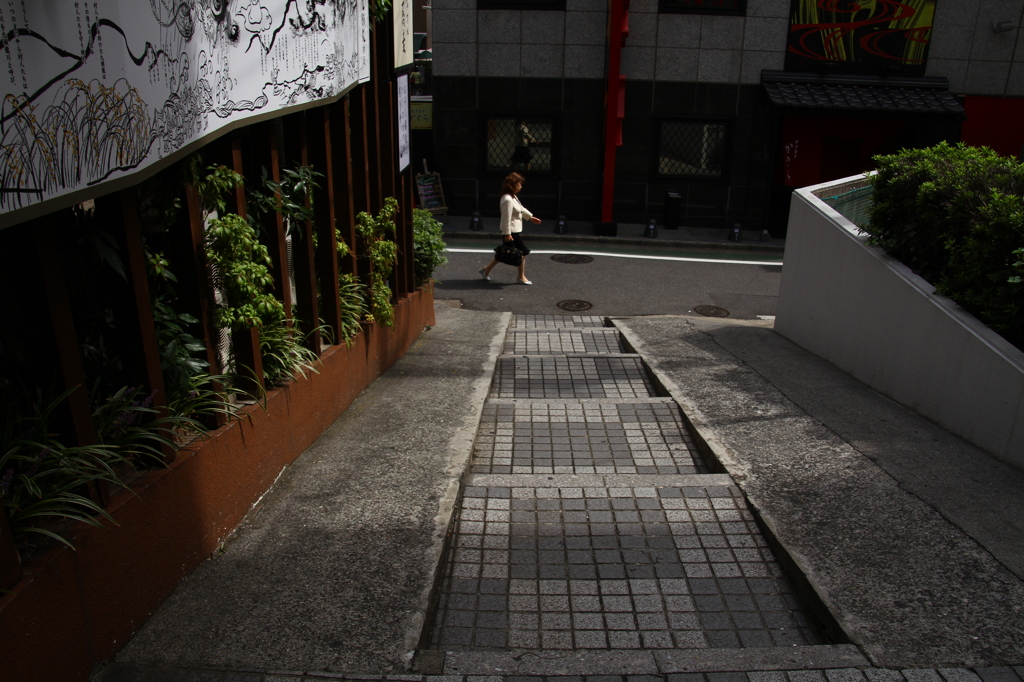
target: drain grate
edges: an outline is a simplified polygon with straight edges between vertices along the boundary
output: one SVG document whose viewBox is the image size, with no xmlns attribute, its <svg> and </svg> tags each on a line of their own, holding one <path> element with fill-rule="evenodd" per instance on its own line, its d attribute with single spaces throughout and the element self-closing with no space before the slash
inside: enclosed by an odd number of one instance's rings
<svg viewBox="0 0 1024 682">
<path fill-rule="evenodd" d="M 567 311 L 576 312 L 588 310 L 594 306 L 590 303 L 582 300 L 564 300 L 557 303 L 557 307 Z"/>
<path fill-rule="evenodd" d="M 730 312 L 720 307 L 709 305 L 699 305 L 694 308 L 694 312 L 704 316 L 715 317 L 728 317 Z"/>
<path fill-rule="evenodd" d="M 551 256 L 551 259 L 556 262 L 567 264 L 583 264 L 593 262 L 593 257 L 585 255 L 573 254 L 556 254 Z"/>
</svg>

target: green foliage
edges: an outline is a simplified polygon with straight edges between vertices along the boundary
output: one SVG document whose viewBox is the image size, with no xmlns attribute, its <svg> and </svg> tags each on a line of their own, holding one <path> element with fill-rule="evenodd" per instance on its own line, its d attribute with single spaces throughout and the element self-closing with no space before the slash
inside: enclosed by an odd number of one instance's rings
<svg viewBox="0 0 1024 682">
<path fill-rule="evenodd" d="M 264 377 L 269 385 L 279 384 L 307 371 L 314 371 L 319 361 L 317 353 L 305 347 L 286 323 L 283 303 L 272 294 L 274 282 L 270 272 L 271 261 L 268 250 L 258 239 L 256 231 L 248 221 L 235 214 L 230 214 L 209 221 L 206 234 L 206 256 L 216 274 L 214 282 L 222 287 L 227 300 L 216 312 L 216 324 L 237 331 L 252 327 L 258 328 Z M 298 223 L 313 219 L 313 192 L 321 175 L 307 165 L 294 170 L 283 170 L 281 183 L 269 180 L 265 169 L 261 189 L 249 189 L 250 211 L 257 217 L 263 213 L 278 211 L 284 216 L 291 231 Z M 212 173 L 200 186 L 222 196 L 238 179 L 211 167 Z"/>
<path fill-rule="evenodd" d="M 231 191 L 244 184 L 244 177 L 223 165 L 208 166 L 206 175 L 198 175 L 198 169 L 193 170 L 194 176 L 193 180 L 197 190 L 201 197 L 204 205 L 208 209 L 214 209 L 219 213 L 223 213 L 226 209 L 226 197 L 230 195 Z"/>
<path fill-rule="evenodd" d="M 115 450 L 121 458 L 135 465 L 149 466 L 162 464 L 163 454 L 161 448 L 177 449 L 176 440 L 179 433 L 200 431 L 201 427 L 193 418 L 179 414 L 163 415 L 153 405 L 153 394 L 145 395 L 140 387 L 122 387 L 94 410 L 93 419 L 101 443 Z"/>
<path fill-rule="evenodd" d="M 260 339 L 261 353 L 264 375 L 268 385 L 280 384 L 294 378 L 297 373 L 305 378 L 306 371 L 316 372 L 316 367 L 319 363 L 319 357 L 314 351 L 302 345 L 292 329 L 288 328 L 283 321 L 266 325 L 260 329 Z"/>
<path fill-rule="evenodd" d="M 177 299 L 173 286 L 178 280 L 170 269 L 170 264 L 163 253 L 147 253 L 148 271 L 153 297 L 153 314 L 166 390 L 170 400 L 193 390 L 192 379 L 209 371 L 209 363 L 202 357 L 206 351 L 205 345 L 190 333 L 189 329 L 200 322 L 190 314 L 176 312 L 172 305 Z"/>
<path fill-rule="evenodd" d="M 313 193 L 319 186 L 318 181 L 324 177 L 310 166 L 300 166 L 295 169 L 285 169 L 281 171 L 282 179 L 280 183 L 274 181 L 269 178 L 266 167 L 263 169 L 262 184 L 263 189 L 251 188 L 247 194 L 251 206 L 257 215 L 278 211 L 284 216 L 289 234 L 301 237 L 302 231 L 296 229 L 298 225 L 314 219 L 313 203 Z"/>
<path fill-rule="evenodd" d="M 1018 272 L 1024 273 L 1024 247 L 1014 250 L 1013 254 L 1021 259 L 1013 263 L 1013 268 Z M 1008 280 L 1009 283 L 1016 284 L 1020 284 L 1022 279 L 1020 275 L 1013 275 Z"/>
<path fill-rule="evenodd" d="M 338 259 L 347 257 L 350 253 L 350 249 L 347 243 L 345 242 L 339 229 L 335 228 L 336 250 Z"/>
<path fill-rule="evenodd" d="M 341 313 L 341 333 L 342 339 L 350 348 L 354 338 L 361 330 L 361 323 L 367 316 L 369 312 L 366 287 L 353 274 L 342 274 L 339 279 L 339 294 Z"/>
<path fill-rule="evenodd" d="M 206 259 L 214 267 L 216 283 L 223 287 L 227 301 L 216 309 L 216 323 L 220 326 L 240 330 L 250 327 L 261 328 L 284 320 L 284 305 L 270 293 L 275 284 L 269 270 L 271 262 L 267 248 L 259 243 L 254 229 L 246 220 L 235 214 L 229 214 L 217 219 L 210 220 L 206 235 Z"/>
<path fill-rule="evenodd" d="M 239 399 L 255 401 L 256 397 L 232 385 L 233 377 L 229 375 L 212 375 L 203 373 L 190 376 L 187 389 L 168 395 L 168 412 L 172 415 L 190 418 L 177 422 L 174 426 L 174 434 L 176 442 L 184 443 L 198 437 L 203 437 L 208 430 L 207 420 L 210 424 L 215 424 L 214 416 L 223 416 L 229 419 L 238 417 L 235 408 L 228 400 L 228 396 L 234 396 Z"/>
<path fill-rule="evenodd" d="M 373 21 L 371 23 L 371 29 L 374 28 L 377 23 L 383 24 L 392 6 L 392 0 L 376 0 L 371 3 L 371 7 L 370 10 Z"/>
<path fill-rule="evenodd" d="M 942 143 L 932 148 L 908 150 L 889 156 L 876 157 L 879 167 L 874 179 L 873 205 L 870 224 L 863 227 L 871 236 L 871 242 L 880 246 L 935 286 L 937 291 L 949 297 L 1019 347 L 1024 347 L 1024 289 L 1017 284 L 1023 268 L 1020 257 L 1024 250 L 1024 166 L 987 148 Z"/>
<path fill-rule="evenodd" d="M 394 197 L 387 197 L 384 206 L 375 218 L 366 212 L 360 212 L 357 217 L 357 231 L 363 240 L 371 267 L 368 302 L 370 310 L 367 319 L 389 327 L 393 325 L 392 291 L 387 282 L 395 266 L 397 254 L 397 243 L 387 238 L 395 234 L 395 217 L 398 212 L 398 202 Z"/>
<path fill-rule="evenodd" d="M 71 392 L 69 391 L 47 405 L 40 411 L 28 417 L 5 419 L 0 434 L 0 502 L 6 511 L 16 542 L 23 547 L 31 542 L 32 537 L 46 536 L 70 546 L 70 542 L 51 529 L 54 523 L 61 520 L 84 522 L 102 528 L 101 516 L 113 520 L 101 507 L 86 496 L 88 485 L 104 482 L 116 485 L 122 484 L 114 468 L 125 460 L 116 450 L 102 445 L 79 447 L 66 447 L 52 434 L 50 424 L 54 413 Z"/>
<path fill-rule="evenodd" d="M 93 417 L 100 441 L 94 445 L 69 447 L 56 434 L 56 414 L 74 390 L 69 390 L 46 404 L 41 395 L 8 396 L 9 403 L 2 406 L 5 419 L 0 427 L 0 503 L 6 510 L 16 541 L 23 547 L 31 545 L 31 537 L 46 536 L 71 547 L 71 542 L 53 530 L 58 521 L 80 521 L 102 528 L 101 518 L 113 520 L 88 494 L 89 488 L 101 484 L 123 487 L 119 473 L 139 465 L 162 462 L 162 446 L 174 447 L 178 435 L 199 425 L 191 418 L 161 416 L 152 405 L 152 396 L 143 396 L 140 389 L 123 387 L 95 409 Z"/>
<path fill-rule="evenodd" d="M 414 265 L 415 284 L 418 288 L 429 282 L 436 268 L 447 265 L 446 247 L 442 234 L 442 223 L 434 218 L 432 212 L 422 209 L 413 209 Z"/>
</svg>

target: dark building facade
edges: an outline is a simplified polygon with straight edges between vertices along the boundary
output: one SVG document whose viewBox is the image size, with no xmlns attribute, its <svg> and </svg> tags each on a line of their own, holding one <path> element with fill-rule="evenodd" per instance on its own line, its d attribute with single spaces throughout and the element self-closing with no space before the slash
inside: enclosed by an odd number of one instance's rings
<svg viewBox="0 0 1024 682">
<path fill-rule="evenodd" d="M 633 0 L 627 4 L 628 35 L 621 50 L 621 142 L 614 151 L 613 222 L 676 221 L 689 226 L 784 231 L 791 189 L 868 170 L 873 155 L 945 140 L 987 143 L 1016 156 L 1024 134 L 1012 124 L 1024 96 L 1024 46 L 1020 30 L 1023 2 L 921 0 L 839 3 L 810 0 Z M 613 44 L 619 37 L 618 0 L 434 0 L 432 9 L 434 154 L 451 212 L 496 214 L 501 177 L 513 168 L 527 175 L 531 210 L 598 222 L 605 193 L 606 120 Z"/>
</svg>

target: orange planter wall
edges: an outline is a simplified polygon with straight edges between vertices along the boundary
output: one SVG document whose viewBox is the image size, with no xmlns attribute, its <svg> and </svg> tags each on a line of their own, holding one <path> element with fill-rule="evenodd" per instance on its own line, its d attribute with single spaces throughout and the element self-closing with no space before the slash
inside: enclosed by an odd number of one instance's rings
<svg viewBox="0 0 1024 682">
<path fill-rule="evenodd" d="M 306 450 L 370 383 L 401 357 L 426 326 L 434 324 L 433 294 L 431 290 L 418 291 L 396 304 L 394 328 L 367 326 L 351 348 L 332 346 L 322 356 L 319 372 L 268 393 L 265 410 L 256 406 L 246 409 L 244 417 L 219 429 L 195 449 L 181 451 L 169 469 L 149 473 L 133 486 L 136 495 L 122 494 L 109 507 L 118 525 L 105 530 L 81 524 L 72 535 L 77 551 L 58 548 L 24 568 L 26 577 L 0 601 L 0 656 L 3 680 L 86 680 L 93 665 L 115 654 L 184 577 L 215 551 L 287 466 Z"/>
</svg>

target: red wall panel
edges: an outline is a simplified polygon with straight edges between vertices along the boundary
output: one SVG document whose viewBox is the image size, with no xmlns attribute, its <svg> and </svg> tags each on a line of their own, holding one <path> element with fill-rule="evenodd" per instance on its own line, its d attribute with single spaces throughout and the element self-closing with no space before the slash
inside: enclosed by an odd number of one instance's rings
<svg viewBox="0 0 1024 682">
<path fill-rule="evenodd" d="M 964 103 L 968 119 L 962 124 L 961 141 L 973 146 L 989 146 L 1003 156 L 1019 158 L 1024 146 L 1024 98 L 1004 98 L 967 96 Z"/>
</svg>

